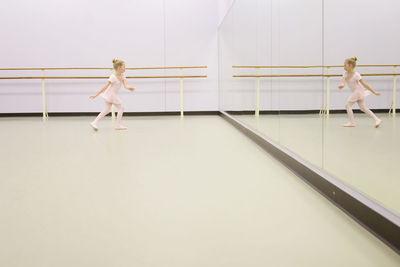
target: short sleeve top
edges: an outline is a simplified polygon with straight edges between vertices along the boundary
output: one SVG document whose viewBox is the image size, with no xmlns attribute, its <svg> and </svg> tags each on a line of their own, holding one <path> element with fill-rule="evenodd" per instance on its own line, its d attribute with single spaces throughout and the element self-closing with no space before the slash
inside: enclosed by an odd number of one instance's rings
<svg viewBox="0 0 400 267">
<path fill-rule="evenodd" d="M 361 85 L 360 80 L 362 79 L 361 75 L 357 72 L 353 72 L 355 73 L 350 77 L 348 77 L 348 73 L 347 71 L 343 74 L 343 78 L 345 78 L 347 83 L 349 87 L 352 91 L 359 90 L 363 90 L 362 86 Z"/>
</svg>

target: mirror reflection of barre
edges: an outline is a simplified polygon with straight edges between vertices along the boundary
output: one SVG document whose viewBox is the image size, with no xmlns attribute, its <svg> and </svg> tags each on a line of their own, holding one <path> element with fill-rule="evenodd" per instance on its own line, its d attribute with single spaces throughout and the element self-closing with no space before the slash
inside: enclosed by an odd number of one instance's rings
<svg viewBox="0 0 400 267">
<path fill-rule="evenodd" d="M 107 79 L 109 76 L 45 76 L 45 70 L 111 70 L 112 72 L 112 68 L 97 68 L 75 67 L 69 67 L 65 68 L 57 67 L 52 68 L 0 68 L 0 71 L 20 71 L 41 70 L 41 76 L 18 76 L 0 77 L 0 80 L 13 80 L 36 79 L 42 79 L 42 98 L 43 120 L 45 120 L 48 118 L 48 114 L 46 104 L 45 80 L 48 79 Z M 183 79 L 200 78 L 207 78 L 207 75 L 184 75 L 183 73 L 184 69 L 203 69 L 208 67 L 206 66 L 179 66 L 177 67 L 146 67 L 126 68 L 126 70 L 160 70 L 175 69 L 179 70 L 179 75 L 171 75 L 149 76 L 126 76 L 127 79 L 179 79 L 180 83 L 180 115 L 183 116 L 184 114 L 183 91 Z M 115 113 L 113 109 L 112 113 L 112 117 L 115 117 Z"/>
<path fill-rule="evenodd" d="M 255 116 L 259 116 L 260 88 L 260 78 L 276 78 L 305 77 L 327 77 L 326 86 L 326 100 L 325 107 L 322 106 L 320 110 L 320 114 L 324 114 L 329 117 L 330 107 L 330 81 L 331 77 L 342 77 L 342 74 L 330 74 L 330 68 L 343 68 L 343 65 L 332 65 L 330 66 L 232 66 L 232 68 L 241 69 L 255 69 L 256 73 L 255 75 L 233 75 L 234 78 L 256 78 L 256 95 L 255 112 Z M 397 73 L 397 69 L 400 65 L 357 65 L 357 67 L 393 67 L 393 73 L 382 73 L 360 74 L 363 76 L 393 76 L 393 93 L 391 106 L 389 110 L 389 114 L 396 115 L 396 87 L 397 77 L 400 73 Z M 260 75 L 260 69 L 303 69 L 316 68 L 322 68 L 326 69 L 325 74 L 304 74 L 282 75 Z"/>
</svg>

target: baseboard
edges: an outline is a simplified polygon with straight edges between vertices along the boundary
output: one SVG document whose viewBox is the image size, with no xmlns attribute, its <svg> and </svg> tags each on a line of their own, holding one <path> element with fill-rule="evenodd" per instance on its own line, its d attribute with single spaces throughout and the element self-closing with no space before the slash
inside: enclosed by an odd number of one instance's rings
<svg viewBox="0 0 400 267">
<path fill-rule="evenodd" d="M 292 115 L 309 114 L 319 114 L 321 110 L 261 110 L 260 109 L 259 114 L 270 115 L 278 115 L 282 114 L 287 115 L 294 114 Z M 224 112 L 226 112 L 232 115 L 252 115 L 256 112 L 253 110 L 244 110 L 240 111 L 236 110 L 228 110 Z M 344 109 L 338 109 L 336 110 L 329 110 L 330 114 L 340 114 L 348 112 Z M 370 109 L 375 113 L 388 113 L 390 109 Z M 354 109 L 353 112 L 356 113 L 363 113 L 362 111 L 358 109 Z M 396 109 L 396 113 L 400 111 L 400 109 Z"/>
<path fill-rule="evenodd" d="M 169 111 L 165 112 L 124 112 L 124 116 L 167 116 L 180 115 L 180 111 Z M 76 117 L 79 116 L 96 116 L 100 112 L 52 112 L 48 113 L 48 117 L 65 117 L 72 116 Z M 41 117 L 44 115 L 41 113 L 0 113 L 0 117 Z M 198 115 L 218 115 L 220 111 L 185 111 L 184 114 L 189 116 Z M 111 113 L 107 115 L 107 116 L 111 116 Z"/>
</svg>

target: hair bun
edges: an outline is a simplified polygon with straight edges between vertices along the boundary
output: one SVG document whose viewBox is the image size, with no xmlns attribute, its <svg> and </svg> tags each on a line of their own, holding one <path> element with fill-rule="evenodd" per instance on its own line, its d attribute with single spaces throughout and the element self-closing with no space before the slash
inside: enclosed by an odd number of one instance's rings
<svg viewBox="0 0 400 267">
<path fill-rule="evenodd" d="M 112 63 L 116 63 L 117 62 L 117 58 L 114 58 L 112 61 Z"/>
<path fill-rule="evenodd" d="M 357 61 L 357 57 L 355 57 L 351 58 L 355 61 Z"/>
</svg>

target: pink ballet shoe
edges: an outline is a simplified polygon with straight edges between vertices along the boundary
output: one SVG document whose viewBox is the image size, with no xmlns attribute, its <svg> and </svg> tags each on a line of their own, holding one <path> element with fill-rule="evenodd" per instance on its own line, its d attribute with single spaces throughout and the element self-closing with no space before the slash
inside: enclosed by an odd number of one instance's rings
<svg viewBox="0 0 400 267">
<path fill-rule="evenodd" d="M 376 128 L 377 128 L 381 125 L 382 121 L 383 120 L 378 119 L 380 120 L 376 121 L 375 129 Z"/>
<path fill-rule="evenodd" d="M 353 123 L 347 123 L 342 126 L 346 127 L 355 127 L 355 124 Z"/>
<path fill-rule="evenodd" d="M 91 124 L 90 122 L 90 124 L 93 129 L 93 130 L 98 131 L 98 129 L 97 125 L 92 122 Z"/>
<path fill-rule="evenodd" d="M 123 126 L 117 126 L 116 125 L 115 130 L 127 130 L 127 127 Z"/>
</svg>

